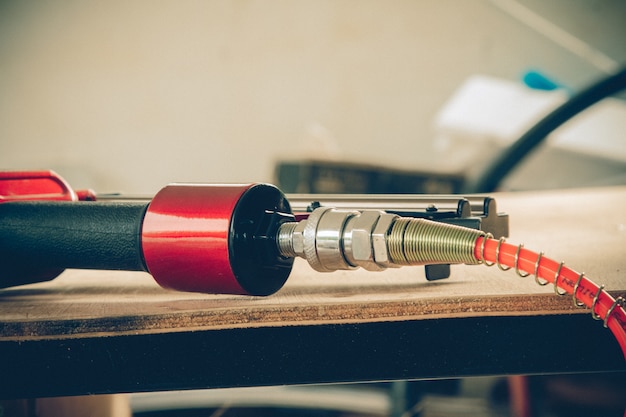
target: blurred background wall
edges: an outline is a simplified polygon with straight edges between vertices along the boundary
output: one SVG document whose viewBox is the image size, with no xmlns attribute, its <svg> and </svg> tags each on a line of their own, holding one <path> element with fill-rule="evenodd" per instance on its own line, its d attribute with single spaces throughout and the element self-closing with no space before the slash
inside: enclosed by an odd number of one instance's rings
<svg viewBox="0 0 626 417">
<path fill-rule="evenodd" d="M 438 169 L 442 164 L 432 151 L 433 119 L 440 108 L 467 77 L 478 73 L 516 81 L 527 68 L 538 68 L 572 88 L 580 88 L 604 75 L 602 70 L 522 23 L 505 10 L 512 2 L 503 0 L 341 0 L 107 1 L 63 1 L 29 2 L 0 0 L 0 169 L 55 169 L 77 188 L 88 187 L 104 192 L 152 193 L 171 181 L 237 182 L 242 181 L 271 181 L 276 160 L 283 157 L 328 155 L 342 159 L 412 169 Z M 626 2 L 619 0 L 517 0 L 513 5 L 523 5 L 620 63 L 626 61 Z"/>
</svg>

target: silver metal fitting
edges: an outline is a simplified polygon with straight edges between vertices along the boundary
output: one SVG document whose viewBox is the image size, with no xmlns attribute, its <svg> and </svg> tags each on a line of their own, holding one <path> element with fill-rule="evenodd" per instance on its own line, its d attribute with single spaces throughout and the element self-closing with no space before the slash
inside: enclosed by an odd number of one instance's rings
<svg viewBox="0 0 626 417">
<path fill-rule="evenodd" d="M 392 264 L 389 254 L 389 251 L 387 241 L 387 237 L 393 225 L 399 216 L 387 213 L 382 213 L 372 232 L 372 244 L 374 255 L 374 259 L 376 264 L 382 267 L 392 267 L 397 265 Z"/>
<path fill-rule="evenodd" d="M 322 272 L 328 272 L 339 270 L 352 269 L 354 266 L 348 263 L 344 255 L 344 232 L 345 226 L 350 218 L 359 214 L 357 211 L 341 211 L 330 208 L 318 208 L 312 212 L 307 220 L 307 224 L 304 229 L 304 257 L 315 270 Z"/>
<path fill-rule="evenodd" d="M 474 244 L 479 236 L 484 236 L 484 232 L 468 228 L 417 218 L 408 218 L 376 210 L 339 210 L 328 207 L 320 207 L 311 212 L 308 218 L 297 223 L 291 222 L 282 224 L 277 235 L 277 246 L 282 256 L 291 257 L 299 256 L 307 260 L 311 267 L 320 272 L 327 272 L 353 269 L 359 267 L 372 271 L 380 271 L 390 267 L 405 265 L 418 265 L 444 263 L 480 263 L 473 254 Z"/>
<path fill-rule="evenodd" d="M 326 207 L 322 207 L 313 211 L 308 218 L 297 223 L 289 222 L 281 225 L 277 238 L 277 245 L 282 256 L 291 257 L 299 256 L 307 260 L 312 268 L 320 272 L 328 272 L 338 270 L 347 270 L 359 267 L 373 271 L 380 271 L 389 266 L 389 258 L 385 241 L 385 237 L 393 222 L 398 216 L 385 213 L 381 211 L 373 211 L 338 210 Z"/>
<path fill-rule="evenodd" d="M 367 270 L 374 271 L 380 271 L 385 269 L 385 265 L 377 263 L 377 258 L 382 259 L 387 258 L 386 249 L 386 245 L 379 245 L 377 256 L 374 244 L 374 230 L 383 216 L 390 216 L 385 213 L 380 211 L 363 211 L 358 215 L 353 217 L 347 225 L 344 234 L 344 253 L 349 263 L 354 266 L 362 267 Z M 398 217 L 393 215 L 391 217 Z"/>
</svg>

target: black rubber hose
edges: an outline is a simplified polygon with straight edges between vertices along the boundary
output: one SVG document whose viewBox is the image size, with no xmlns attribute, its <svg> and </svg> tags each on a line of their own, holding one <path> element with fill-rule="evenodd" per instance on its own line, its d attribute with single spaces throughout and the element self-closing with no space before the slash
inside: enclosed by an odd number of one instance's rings
<svg viewBox="0 0 626 417">
<path fill-rule="evenodd" d="M 146 271 L 141 245 L 141 228 L 148 203 L 74 202 L 60 202 L 42 201 L 40 202 L 12 202 L 0 204 L 0 288 L 46 280 L 46 271 L 60 271 L 67 268 Z"/>
<path fill-rule="evenodd" d="M 566 102 L 547 115 L 523 135 L 490 164 L 484 172 L 472 183 L 465 187 L 467 193 L 480 193 L 493 192 L 514 168 L 552 132 L 564 123 L 582 111 L 601 100 L 617 93 L 626 88 L 626 66 L 615 74 L 601 80 L 578 93 Z"/>
</svg>

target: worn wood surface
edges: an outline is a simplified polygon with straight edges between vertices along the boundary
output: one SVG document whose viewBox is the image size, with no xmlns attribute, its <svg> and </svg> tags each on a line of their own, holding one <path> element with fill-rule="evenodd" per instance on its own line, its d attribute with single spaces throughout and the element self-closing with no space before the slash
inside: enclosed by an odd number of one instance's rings
<svg viewBox="0 0 626 417">
<path fill-rule="evenodd" d="M 129 334 L 149 334 L 198 330 L 320 324 L 376 322 L 470 317 L 552 315 L 589 312 L 573 308 L 571 298 L 555 296 L 551 286 L 539 287 L 531 276 L 523 280 L 512 271 L 503 272 L 494 267 L 457 265 L 452 267 L 452 278 L 427 283 L 422 267 L 407 267 L 375 273 L 362 270 L 324 274 L 315 272 L 299 259 L 285 287 L 276 294 L 268 297 L 255 297 L 174 292 L 160 288 L 148 274 L 135 272 L 89 271 L 69 270 L 51 282 L 0 290 L 0 340 L 27 340 L 92 337 Z M 506 194 L 495 194 L 499 210 L 510 214 L 511 243 L 522 243 L 531 250 L 544 251 L 546 256 L 565 261 L 567 265 L 582 272 L 598 283 L 604 283 L 613 294 L 626 293 L 626 187 L 613 188 Z"/>
</svg>

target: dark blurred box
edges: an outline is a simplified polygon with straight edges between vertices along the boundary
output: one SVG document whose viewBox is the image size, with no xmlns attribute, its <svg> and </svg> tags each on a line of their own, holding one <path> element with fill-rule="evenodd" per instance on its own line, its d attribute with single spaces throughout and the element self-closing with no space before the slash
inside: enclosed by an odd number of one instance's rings
<svg viewBox="0 0 626 417">
<path fill-rule="evenodd" d="M 372 165 L 337 161 L 305 160 L 281 161 L 276 163 L 275 184 L 286 193 L 298 193 L 335 194 L 339 193 L 352 194 L 452 194 L 461 192 L 464 180 L 464 176 L 458 175 L 396 169 Z"/>
</svg>

